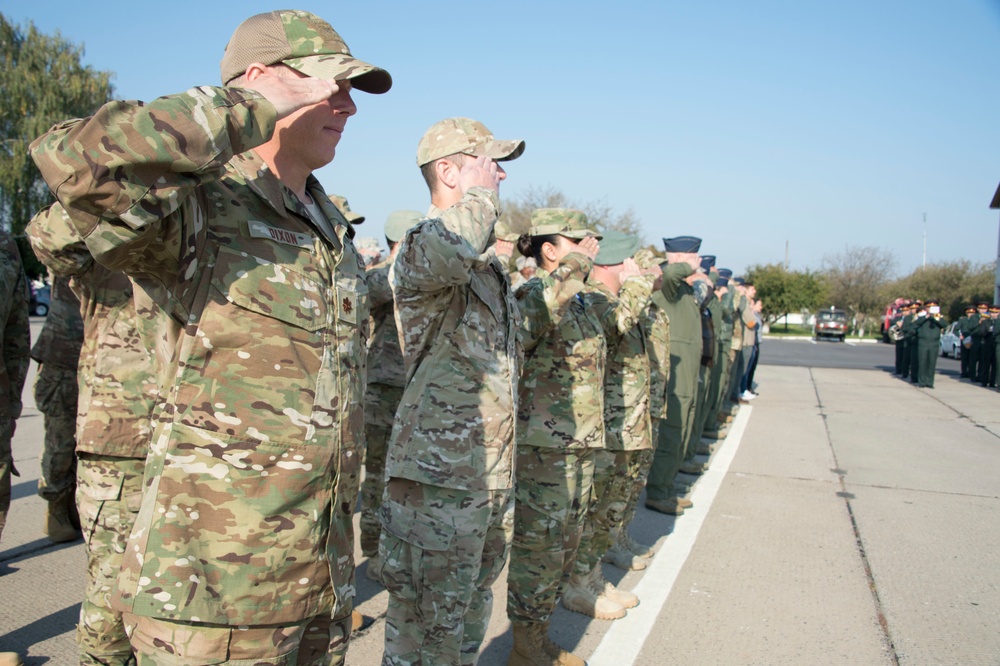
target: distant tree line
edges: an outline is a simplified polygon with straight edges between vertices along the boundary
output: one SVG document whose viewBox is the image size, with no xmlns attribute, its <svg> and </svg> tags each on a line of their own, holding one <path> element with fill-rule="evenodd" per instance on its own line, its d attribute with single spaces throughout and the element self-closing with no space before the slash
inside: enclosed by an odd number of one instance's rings
<svg viewBox="0 0 1000 666">
<path fill-rule="evenodd" d="M 898 298 L 926 300 L 932 297 L 940 302 L 942 312 L 950 322 L 961 317 L 965 306 L 978 301 L 992 302 L 994 286 L 995 262 L 978 264 L 965 260 L 928 264 L 903 277 L 896 277 L 896 261 L 891 253 L 881 248 L 869 246 L 848 246 L 841 251 L 824 256 L 820 270 L 790 271 L 781 264 L 752 265 L 747 272 L 747 277 L 755 285 L 767 320 L 773 323 L 788 314 L 799 313 L 812 314 L 821 309 L 835 307 L 846 311 L 852 324 L 854 334 L 859 336 L 880 331 L 886 307 Z"/>
</svg>

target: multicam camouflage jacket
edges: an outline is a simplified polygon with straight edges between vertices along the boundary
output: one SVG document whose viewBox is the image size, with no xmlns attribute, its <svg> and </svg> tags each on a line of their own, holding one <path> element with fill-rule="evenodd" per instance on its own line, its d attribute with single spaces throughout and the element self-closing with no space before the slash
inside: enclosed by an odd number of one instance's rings
<svg viewBox="0 0 1000 666">
<path fill-rule="evenodd" d="M 386 478 L 398 477 L 441 487 L 478 491 L 511 488 L 516 421 L 516 390 L 521 351 L 516 337 L 521 318 L 504 267 L 486 246 L 500 209 L 496 193 L 482 188 L 472 188 L 461 201 L 444 212 L 432 206 L 427 218 L 406 233 L 390 273 L 407 377 L 407 382 L 387 449 Z"/>
<path fill-rule="evenodd" d="M 518 446 L 572 450 L 604 447 L 604 377 L 607 350 L 601 323 L 581 292 L 593 264 L 591 259 L 580 253 L 569 253 L 552 274 L 539 268 L 534 278 L 525 283 L 516 293 L 522 316 L 521 336 L 525 351 L 524 367 L 519 385 Z"/>
<path fill-rule="evenodd" d="M 33 144 L 33 158 L 98 263 L 125 272 L 162 313 L 139 319 L 144 343 L 157 352 L 163 402 L 151 439 L 142 505 L 127 547 L 114 605 L 133 614 L 186 621 L 246 625 L 286 623 L 330 612 L 353 595 L 353 541 L 351 519 L 357 493 L 359 440 L 362 436 L 368 306 L 363 266 L 351 242 L 353 231 L 313 176 L 305 183 L 309 195 L 329 221 L 332 234 L 312 221 L 306 208 L 252 150 L 271 136 L 277 117 L 273 106 L 255 92 L 234 88 L 201 87 L 146 103 L 110 102 L 90 118 L 60 124 Z"/>
<path fill-rule="evenodd" d="M 372 327 L 368 350 L 368 384 L 379 384 L 400 388 L 405 386 L 405 375 L 403 359 L 395 317 L 392 293 L 389 283 L 389 272 L 392 262 L 388 259 L 368 268 L 366 272 L 366 280 L 368 288 Z"/>
<path fill-rule="evenodd" d="M 71 287 L 80 300 L 84 339 L 78 372 L 79 390 L 77 426 L 77 451 L 127 458 L 145 458 L 149 448 L 152 415 L 158 392 L 153 354 L 140 340 L 132 283 L 124 274 L 96 263 L 62 206 L 57 203 L 36 215 L 26 230 L 36 255 L 54 275 L 71 277 Z"/>
<path fill-rule="evenodd" d="M 19 418 L 22 410 L 21 396 L 30 363 L 29 351 L 30 347 L 29 306 L 30 295 L 28 282 L 23 270 L 20 256 L 15 240 L 6 232 L 0 229 L 0 350 L 2 357 L 0 364 L 0 440 L 11 437 L 10 422 Z"/>
<path fill-rule="evenodd" d="M 77 371 L 83 342 L 83 324 L 80 312 L 80 302 L 70 287 L 69 278 L 56 276 L 51 285 L 51 298 L 50 309 L 40 334 L 31 349 L 31 358 L 41 364 L 47 364 L 67 370 Z"/>
<path fill-rule="evenodd" d="M 646 344 L 646 334 L 641 324 L 651 296 L 653 278 L 647 274 L 625 279 L 617 297 L 601 283 L 592 278 L 588 280 L 588 297 L 603 324 L 608 350 L 604 382 L 605 431 L 605 448 L 609 450 L 628 451 L 652 448 L 652 436 L 649 405 L 650 383 L 650 367 Z"/>
<path fill-rule="evenodd" d="M 671 342 L 670 321 L 665 308 L 665 298 L 660 290 L 654 291 L 641 325 L 647 336 L 647 353 L 649 357 L 650 375 L 650 397 L 649 406 L 651 418 L 666 419 L 667 407 L 667 387 L 670 375 L 670 346 Z"/>
</svg>

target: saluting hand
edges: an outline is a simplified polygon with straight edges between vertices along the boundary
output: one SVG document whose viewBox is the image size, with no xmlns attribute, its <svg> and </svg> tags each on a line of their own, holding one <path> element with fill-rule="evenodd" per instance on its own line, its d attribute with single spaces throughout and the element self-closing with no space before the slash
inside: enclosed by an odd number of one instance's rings
<svg viewBox="0 0 1000 666">
<path fill-rule="evenodd" d="M 579 241 L 577 245 L 577 250 L 592 260 L 595 259 L 599 251 L 599 242 L 596 237 L 588 236 Z"/>
<path fill-rule="evenodd" d="M 258 92 L 274 106 L 279 119 L 283 118 L 300 109 L 323 101 L 330 98 L 339 91 L 339 87 L 335 81 L 308 77 L 300 77 L 292 75 L 278 74 L 275 67 L 254 63 L 246 69 L 246 80 L 242 87 Z"/>
<path fill-rule="evenodd" d="M 631 258 L 626 258 L 623 263 L 623 267 L 620 276 L 620 281 L 622 282 L 631 277 L 636 277 L 641 275 L 641 270 L 635 261 Z"/>
<path fill-rule="evenodd" d="M 506 265 L 510 260 L 513 254 L 514 243 L 497 238 L 495 245 L 495 253 L 499 260 Z"/>
<path fill-rule="evenodd" d="M 473 187 L 479 186 L 499 193 L 499 184 L 502 179 L 496 162 L 487 157 L 480 156 L 472 159 L 466 158 L 459 172 L 459 188 L 463 194 Z"/>
</svg>

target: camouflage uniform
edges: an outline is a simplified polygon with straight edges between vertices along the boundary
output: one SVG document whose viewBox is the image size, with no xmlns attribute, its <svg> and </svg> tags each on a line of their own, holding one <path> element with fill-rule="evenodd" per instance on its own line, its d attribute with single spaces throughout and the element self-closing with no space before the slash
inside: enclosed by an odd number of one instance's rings
<svg viewBox="0 0 1000 666">
<path fill-rule="evenodd" d="M 49 503 L 49 521 L 45 531 L 56 539 L 54 530 L 65 530 L 71 520 L 73 530 L 78 529 L 76 517 L 71 515 L 75 490 L 76 444 L 76 422 L 78 395 L 77 372 L 83 340 L 83 324 L 80 313 L 80 302 L 69 287 L 69 278 L 57 277 L 52 283 L 51 307 L 41 333 L 31 350 L 31 358 L 40 364 L 34 387 L 34 394 L 37 407 L 44 415 L 44 443 L 41 458 L 41 473 L 38 484 L 38 494 Z M 63 536 L 57 540 L 68 540 Z"/>
<path fill-rule="evenodd" d="M 137 317 L 131 281 L 123 274 L 96 264 L 59 203 L 37 215 L 27 229 L 37 256 L 57 275 L 72 276 L 71 284 L 80 301 L 85 333 L 78 374 L 80 396 L 77 423 L 77 502 L 88 553 L 87 583 L 77 633 L 81 664 L 126 664 L 135 663 L 120 613 L 110 608 L 110 599 L 123 558 L 126 543 L 140 505 L 143 470 L 151 432 L 150 421 L 157 394 L 153 357 L 139 338 Z"/>
<path fill-rule="evenodd" d="M 371 313 L 372 331 L 368 351 L 369 365 L 368 384 L 365 396 L 365 475 L 361 492 L 360 542 L 363 554 L 368 557 L 377 555 L 381 527 L 378 515 L 384 489 L 384 476 L 386 447 L 405 384 L 405 376 L 388 277 L 391 263 L 388 259 L 366 270 Z"/>
<path fill-rule="evenodd" d="M 29 354 L 30 341 L 29 320 L 29 286 L 23 270 L 17 245 L 7 232 L 0 230 L 0 350 L 2 357 L 0 364 L 0 535 L 4 528 L 11 498 L 11 475 L 19 476 L 13 461 L 11 442 L 15 428 L 15 421 L 20 416 L 22 408 L 21 395 L 30 363 Z"/>
<path fill-rule="evenodd" d="M 425 220 L 406 233 L 389 274 L 408 379 L 387 450 L 386 471 L 387 484 L 381 510 L 382 530 L 379 547 L 380 577 L 390 594 L 386 619 L 384 664 L 475 664 L 492 606 L 491 586 L 503 568 L 513 531 L 513 458 L 516 411 L 516 382 L 519 375 L 518 310 L 503 266 L 486 247 L 501 207 L 496 192 L 472 187 L 458 203 L 444 211 L 432 206 Z"/>
<path fill-rule="evenodd" d="M 588 280 L 588 297 L 603 323 L 608 350 L 604 382 L 605 447 L 596 454 L 592 496 L 586 519 L 583 541 L 578 553 L 574 569 L 578 575 L 585 576 L 598 566 L 618 530 L 622 527 L 628 500 L 631 495 L 632 478 L 639 474 L 640 452 L 652 448 L 649 402 L 650 373 L 645 334 L 640 323 L 645 313 L 651 294 L 653 278 L 646 274 L 624 280 L 618 296 L 592 277 Z"/>
<path fill-rule="evenodd" d="M 604 446 L 604 373 L 606 346 L 601 324 L 587 299 L 580 294 L 593 260 L 580 253 L 570 252 L 551 274 L 542 269 L 516 293 L 523 314 L 522 337 L 526 350 L 525 366 L 519 388 L 519 409 L 515 525 L 508 584 L 507 613 L 513 623 L 547 623 L 559 597 L 562 585 L 571 572 L 581 539 L 594 471 L 594 450 Z"/>
<path fill-rule="evenodd" d="M 33 146 L 35 160 L 97 261 L 126 273 L 162 311 L 156 317 L 140 317 L 142 341 L 156 351 L 164 404 L 153 429 L 141 504 L 111 604 L 123 613 L 136 651 L 157 651 L 156 660 L 208 660 L 206 649 L 238 652 L 258 634 L 238 627 L 267 625 L 264 635 L 289 637 L 289 651 L 310 626 L 323 625 L 321 659 L 329 646 L 339 659 L 346 648 L 354 586 L 352 515 L 357 493 L 368 308 L 363 268 L 350 240 L 354 232 L 311 175 L 305 187 L 325 220 L 316 219 L 251 149 L 269 140 L 276 122 L 275 108 L 254 91 L 203 87 L 143 104 L 111 102 L 92 118 L 58 125 Z"/>
<path fill-rule="evenodd" d="M 677 496 L 674 482 L 686 452 L 693 430 L 702 344 L 701 320 L 693 288 L 684 281 L 694 271 L 687 263 L 675 263 L 664 266 L 661 291 L 664 300 L 656 302 L 666 311 L 671 323 L 670 370 L 667 393 L 667 412 L 659 427 L 655 452 L 646 487 L 647 499 L 668 500 Z"/>
<path fill-rule="evenodd" d="M 635 473 L 630 475 L 631 489 L 627 500 L 623 518 L 623 530 L 627 529 L 634 517 L 639 499 L 645 487 L 654 456 L 653 446 L 657 440 L 661 421 L 667 417 L 667 389 L 671 371 L 670 362 L 670 320 L 665 307 L 665 300 L 661 291 L 654 291 L 641 323 L 642 328 L 646 334 L 650 373 L 649 386 L 650 440 L 651 446 L 638 452 Z"/>
</svg>

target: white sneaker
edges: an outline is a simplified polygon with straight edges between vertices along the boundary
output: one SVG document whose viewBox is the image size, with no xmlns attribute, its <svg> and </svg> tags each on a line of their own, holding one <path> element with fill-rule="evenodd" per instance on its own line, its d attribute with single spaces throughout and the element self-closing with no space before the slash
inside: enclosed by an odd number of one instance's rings
<svg viewBox="0 0 1000 666">
<path fill-rule="evenodd" d="M 757 396 L 752 393 L 748 390 L 742 393 L 740 397 L 741 397 L 741 399 L 749 401 L 755 399 Z"/>
</svg>

